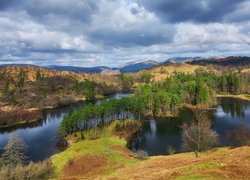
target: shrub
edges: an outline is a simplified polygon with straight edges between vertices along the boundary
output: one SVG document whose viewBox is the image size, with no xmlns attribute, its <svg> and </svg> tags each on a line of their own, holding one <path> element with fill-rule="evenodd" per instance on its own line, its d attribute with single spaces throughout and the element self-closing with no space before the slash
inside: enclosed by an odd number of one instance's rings
<svg viewBox="0 0 250 180">
<path fill-rule="evenodd" d="M 137 150 L 136 157 L 136 158 L 140 160 L 144 160 L 148 159 L 148 153 L 146 151 L 140 150 L 138 152 Z"/>
<path fill-rule="evenodd" d="M 52 175 L 54 171 L 54 169 L 49 160 L 47 160 L 42 162 L 36 163 L 31 162 L 27 165 L 18 165 L 14 168 L 13 168 L 6 166 L 2 166 L 0 169 L 0 175 L 1 179 L 6 180 L 14 180 L 29 179 L 33 180 L 40 179 L 49 179 Z"/>
<path fill-rule="evenodd" d="M 231 130 L 227 132 L 228 145 L 229 144 L 231 146 L 237 147 L 242 146 L 249 146 L 250 144 L 250 130 L 249 130 L 244 126 L 243 125 L 241 126 L 237 129 L 235 130 Z"/>
<path fill-rule="evenodd" d="M 175 154 L 176 150 L 170 145 L 168 145 L 167 148 L 167 154 L 171 155 Z"/>
<path fill-rule="evenodd" d="M 84 140 L 85 138 L 84 134 L 85 133 L 81 132 L 81 140 Z"/>
<path fill-rule="evenodd" d="M 74 161 L 75 160 L 72 159 L 68 160 L 68 165 L 73 165 Z"/>
</svg>

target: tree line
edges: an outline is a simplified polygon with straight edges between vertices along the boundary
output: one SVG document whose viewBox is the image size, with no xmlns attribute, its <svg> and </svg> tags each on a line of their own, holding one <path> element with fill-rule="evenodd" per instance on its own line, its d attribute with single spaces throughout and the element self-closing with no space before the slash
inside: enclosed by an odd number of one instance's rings
<svg viewBox="0 0 250 180">
<path fill-rule="evenodd" d="M 137 98 L 133 96 L 131 97 L 124 97 L 120 99 L 104 100 L 99 103 L 95 104 L 91 103 L 87 105 L 82 109 L 77 110 L 69 112 L 69 114 L 65 115 L 62 122 L 60 126 L 60 131 L 66 135 L 70 134 L 75 133 L 80 130 L 82 136 L 83 136 L 83 132 L 93 128 L 94 130 L 94 137 L 98 136 L 97 135 L 97 130 L 98 126 L 103 127 L 107 125 L 114 120 L 121 120 L 124 122 L 125 119 L 132 118 L 135 114 L 138 118 L 139 122 L 144 109 L 143 103 L 140 98 Z"/>
<path fill-rule="evenodd" d="M 247 83 L 243 74 L 235 73 L 224 74 L 219 76 L 205 71 L 196 71 L 195 74 L 176 73 L 161 82 L 151 82 L 143 83 L 137 87 L 133 96 L 116 99 L 102 101 L 98 104 L 89 104 L 84 108 L 70 113 L 64 117 L 60 128 L 62 132 L 69 134 L 77 131 L 78 130 L 85 130 L 89 128 L 94 128 L 96 133 L 97 126 L 105 126 L 107 122 L 117 119 L 121 119 L 123 120 L 132 114 L 141 119 L 141 115 L 165 116 L 171 114 L 175 114 L 182 103 L 195 105 L 204 104 L 211 104 L 214 100 L 216 92 L 235 92 L 242 93 L 244 90 L 243 86 Z M 87 89 L 89 93 L 93 90 L 93 86 L 89 85 Z M 82 84 L 78 86 L 79 90 L 83 89 L 85 92 L 84 85 Z M 87 127 L 87 124 L 92 124 L 92 126 Z M 89 96 L 93 98 L 93 94 Z"/>
<path fill-rule="evenodd" d="M 81 110 L 72 111 L 67 115 L 65 115 L 60 127 L 60 130 L 67 135 L 68 134 L 74 133 L 79 130 L 81 131 L 87 130 L 90 128 L 94 128 L 96 137 L 96 130 L 98 126 L 105 126 L 109 122 L 113 120 L 119 119 L 123 120 L 127 118 L 133 114 L 140 120 L 142 115 L 159 115 L 164 112 L 169 112 L 174 113 L 181 103 L 187 102 L 187 95 L 190 95 L 189 99 L 191 99 L 190 102 L 194 102 L 194 104 L 203 103 L 207 103 L 211 99 L 212 93 L 209 89 L 207 83 L 201 78 L 192 75 L 178 74 L 174 76 L 167 79 L 162 83 L 146 83 L 139 86 L 136 90 L 133 96 L 128 97 L 124 97 L 120 99 L 114 99 L 101 101 L 99 104 L 89 104 Z M 196 93 L 193 97 L 192 93 Z"/>
</svg>

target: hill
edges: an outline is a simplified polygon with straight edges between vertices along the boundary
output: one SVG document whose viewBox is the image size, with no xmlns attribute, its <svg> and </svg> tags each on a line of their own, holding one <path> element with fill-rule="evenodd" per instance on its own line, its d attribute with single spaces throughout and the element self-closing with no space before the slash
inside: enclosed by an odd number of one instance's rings
<svg viewBox="0 0 250 180">
<path fill-rule="evenodd" d="M 131 62 L 124 65 L 120 67 L 120 71 L 125 73 L 128 72 L 133 72 L 142 70 L 147 69 L 149 69 L 160 64 L 160 63 L 157 62 L 152 60 L 148 60 L 148 61 L 135 62 Z"/>
<path fill-rule="evenodd" d="M 182 62 L 194 60 L 199 60 L 204 58 L 201 57 L 173 57 L 168 59 L 164 62 L 169 62 L 167 61 L 174 62 Z"/>
<path fill-rule="evenodd" d="M 92 73 L 97 73 L 112 75 L 116 75 L 122 73 L 132 72 L 139 71 L 144 69 L 148 69 L 155 66 L 159 64 L 158 62 L 151 60 L 147 60 L 149 61 L 141 61 L 137 62 L 137 61 L 130 62 L 120 66 L 117 68 L 113 68 L 105 66 L 89 67 L 84 67 L 66 66 L 57 66 L 55 65 L 51 66 L 47 66 L 48 68 L 63 71 L 81 72 Z"/>
<path fill-rule="evenodd" d="M 57 70 L 62 71 L 71 71 L 77 73 L 81 72 L 90 73 L 102 73 L 104 71 L 111 71 L 120 70 L 117 68 L 112 68 L 105 66 L 89 67 L 84 67 L 68 66 L 61 66 L 54 65 L 50 66 L 47 66 L 48 68 Z"/>
<path fill-rule="evenodd" d="M 233 68 L 241 68 L 239 69 L 249 68 L 250 66 L 250 57 L 236 57 L 230 56 L 232 57 L 215 58 L 203 59 L 199 60 L 195 60 L 188 62 L 189 64 L 194 65 L 200 65 L 204 66 L 211 65 L 219 66 L 220 68 L 224 67 Z"/>
<path fill-rule="evenodd" d="M 185 73 L 193 73 L 198 70 L 201 70 L 215 73 L 216 74 L 220 74 L 224 72 L 228 72 L 231 71 L 235 72 L 240 70 L 242 73 L 246 73 L 250 74 L 250 57 L 223 57 L 204 59 L 200 59 L 200 57 L 196 57 L 198 58 L 183 59 L 182 58 L 178 59 L 177 58 L 177 62 L 169 60 L 166 61 L 150 68 L 135 73 L 134 75 L 138 75 L 144 72 L 151 74 L 153 78 L 153 80 L 158 81 L 160 81 L 173 74 L 176 73 L 180 72 Z M 178 60 L 182 61 L 185 59 L 187 61 L 183 62 L 178 62 Z"/>
<path fill-rule="evenodd" d="M 85 100 L 89 92 L 94 93 L 97 98 L 103 97 L 103 96 L 123 91 L 129 91 L 128 87 L 123 85 L 123 82 L 118 77 L 99 74 L 77 73 L 69 71 L 60 71 L 34 66 L 27 65 L 23 66 L 6 66 L 0 68 L 0 115 L 1 125 L 9 125 L 15 123 L 15 121 L 22 122 L 23 119 L 32 121 L 39 118 L 37 110 L 67 105 L 78 101 Z M 95 89 L 91 89 L 92 85 Z"/>
<path fill-rule="evenodd" d="M 199 157 L 195 157 L 194 153 L 190 152 L 167 156 L 154 156 L 142 161 L 137 159 L 135 154 L 127 149 L 125 139 L 114 134 L 114 129 L 116 126 L 113 122 L 112 126 L 102 132 L 103 133 L 100 138 L 93 140 L 87 134 L 85 140 L 73 144 L 63 152 L 55 155 L 51 158 L 53 165 L 55 166 L 57 178 L 68 179 L 247 179 L 250 174 L 250 161 L 249 157 L 250 151 L 250 147 L 241 147 L 233 149 L 227 148 L 228 147 L 213 149 L 201 154 Z"/>
<path fill-rule="evenodd" d="M 169 61 L 164 63 L 150 69 L 141 71 L 141 72 L 136 73 L 137 75 L 143 72 L 149 73 L 153 78 L 153 80 L 158 81 L 164 80 L 166 78 L 175 73 L 181 72 L 186 73 L 193 73 L 197 70 L 200 70 L 217 72 L 217 70 L 215 68 L 211 67 L 198 65 L 194 65 L 182 62 L 177 63 L 169 62 Z"/>
</svg>

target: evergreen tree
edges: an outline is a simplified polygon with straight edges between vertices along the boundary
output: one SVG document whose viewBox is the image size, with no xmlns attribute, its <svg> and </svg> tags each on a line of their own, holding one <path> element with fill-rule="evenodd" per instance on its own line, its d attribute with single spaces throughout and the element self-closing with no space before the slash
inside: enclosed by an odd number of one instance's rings
<svg viewBox="0 0 250 180">
<path fill-rule="evenodd" d="M 86 81 L 84 84 L 84 93 L 86 100 L 90 100 L 91 101 L 95 100 L 95 94 L 96 96 L 95 89 L 95 84 L 92 82 Z"/>
<path fill-rule="evenodd" d="M 26 146 L 22 139 L 18 137 L 16 136 L 18 135 L 11 135 L 8 144 L 4 147 L 4 151 L 2 155 L 3 160 L 4 164 L 4 165 L 9 166 L 13 168 L 17 166 L 25 163 L 26 156 L 25 155 Z"/>
</svg>

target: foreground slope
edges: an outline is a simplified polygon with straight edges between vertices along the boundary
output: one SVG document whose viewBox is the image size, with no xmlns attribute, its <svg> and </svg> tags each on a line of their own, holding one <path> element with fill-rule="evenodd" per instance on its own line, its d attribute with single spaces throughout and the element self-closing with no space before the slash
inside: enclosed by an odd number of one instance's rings
<svg viewBox="0 0 250 180">
<path fill-rule="evenodd" d="M 130 151 L 126 147 L 126 140 L 123 138 L 116 135 L 113 130 L 116 125 L 114 123 L 112 126 L 99 133 L 100 138 L 94 140 L 87 134 L 86 139 L 73 144 L 67 149 L 65 151 L 55 155 L 51 158 L 56 170 L 55 178 L 62 179 L 143 179 L 222 179 L 247 179 L 250 175 L 250 147 L 241 147 L 233 149 L 227 148 L 228 147 L 213 149 L 201 154 L 198 158 L 195 157 L 194 153 L 184 153 L 168 156 L 153 156 L 143 161 L 136 159 L 136 154 Z M 130 134 L 137 129 L 133 129 Z"/>
<path fill-rule="evenodd" d="M 171 156 L 160 156 L 150 157 L 150 159 L 139 163 L 135 167 L 131 167 L 122 169 L 117 172 L 118 176 L 112 176 L 116 179 L 245 179 L 249 178 L 250 174 L 250 147 L 241 147 L 233 149 L 225 148 L 214 149 L 207 152 L 196 158 L 193 153 L 183 153 Z"/>
</svg>

